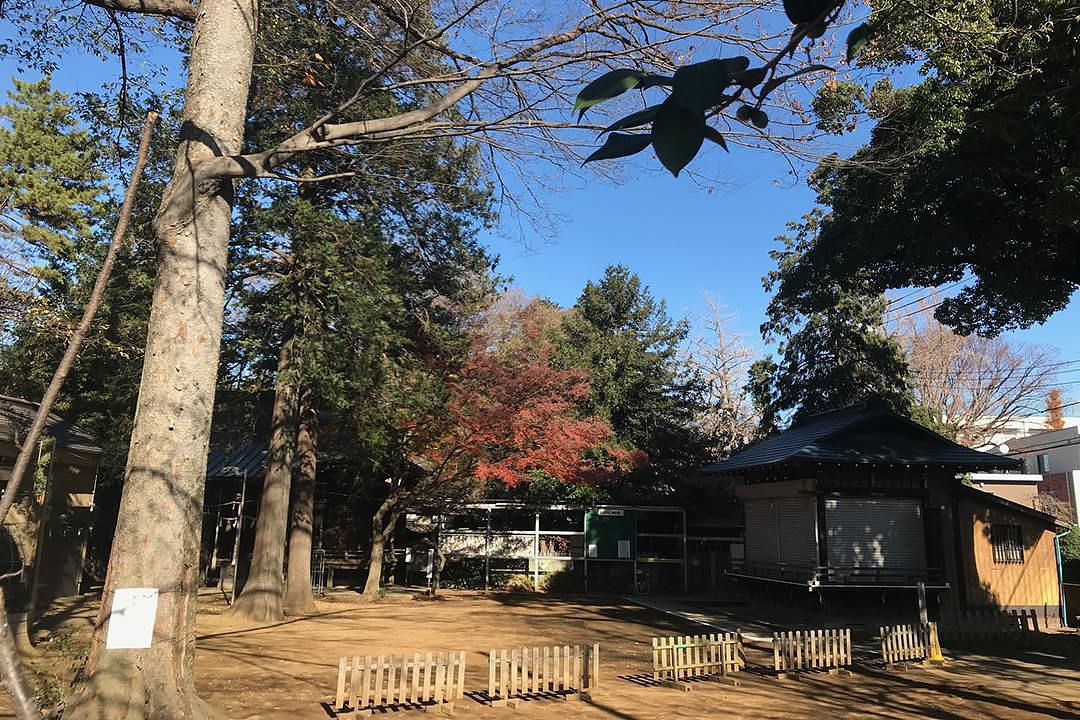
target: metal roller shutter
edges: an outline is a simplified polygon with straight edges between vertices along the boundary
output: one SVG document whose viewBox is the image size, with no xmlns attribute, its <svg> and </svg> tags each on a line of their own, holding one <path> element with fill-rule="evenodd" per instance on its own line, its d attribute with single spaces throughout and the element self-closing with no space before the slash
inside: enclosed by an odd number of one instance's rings
<svg viewBox="0 0 1080 720">
<path fill-rule="evenodd" d="M 921 502 L 914 498 L 841 498 L 826 500 L 826 520 L 828 541 L 827 554 L 830 566 L 834 568 L 867 568 L 920 569 L 926 567 L 926 555 Z"/>
<path fill-rule="evenodd" d="M 818 565 L 817 534 L 817 512 L 816 497 L 797 497 L 795 498 L 783 498 L 776 501 L 778 528 L 780 562 L 789 565 L 814 569 Z"/>
<path fill-rule="evenodd" d="M 745 520 L 745 558 L 747 562 L 762 563 L 779 563 L 777 523 L 775 504 L 773 500 L 753 500 L 745 502 L 744 506 Z"/>
</svg>

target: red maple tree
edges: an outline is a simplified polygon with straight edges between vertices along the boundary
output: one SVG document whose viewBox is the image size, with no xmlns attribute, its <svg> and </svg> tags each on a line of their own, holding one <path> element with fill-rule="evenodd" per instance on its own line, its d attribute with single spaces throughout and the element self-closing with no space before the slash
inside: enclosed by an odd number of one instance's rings
<svg viewBox="0 0 1080 720">
<path fill-rule="evenodd" d="M 559 317 L 548 304 L 534 302 L 515 310 L 510 320 L 497 330 L 490 324 L 471 333 L 464 362 L 443 374 L 449 394 L 446 404 L 438 411 L 402 424 L 410 447 L 408 468 L 387 480 L 388 493 L 372 518 L 372 554 L 364 594 L 376 593 L 380 585 L 383 548 L 405 508 L 417 504 L 443 508 L 462 500 L 496 478 L 509 487 L 527 481 L 531 472 L 539 471 L 564 482 L 600 483 L 647 461 L 644 452 L 616 447 L 611 426 L 601 417 L 581 417 L 581 409 L 591 390 L 584 370 L 554 368 L 550 361 L 555 348 L 552 336 Z"/>
<path fill-rule="evenodd" d="M 527 480 L 530 471 L 539 471 L 565 482 L 600 482 L 644 460 L 644 454 L 615 447 L 611 426 L 601 417 L 580 417 L 581 408 L 591 393 L 586 371 L 578 369 L 558 369 L 551 365 L 553 323 L 558 320 L 544 303 L 534 301 L 513 312 L 512 332 L 495 333 L 481 329 L 472 334 L 467 359 L 449 381 L 450 394 L 443 430 L 425 453 L 428 462 L 453 472 L 469 472 L 480 482 L 497 479 L 509 487 Z"/>
</svg>

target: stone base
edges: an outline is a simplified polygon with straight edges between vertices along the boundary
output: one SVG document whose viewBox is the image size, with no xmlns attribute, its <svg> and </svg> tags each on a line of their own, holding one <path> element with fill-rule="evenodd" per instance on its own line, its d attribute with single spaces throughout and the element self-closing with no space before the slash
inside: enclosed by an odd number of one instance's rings
<svg viewBox="0 0 1080 720">
<path fill-rule="evenodd" d="M 689 683 L 676 680 L 666 679 L 661 681 L 661 685 L 667 688 L 679 690 L 685 692 L 689 692 L 693 689 L 691 684 Z"/>
</svg>

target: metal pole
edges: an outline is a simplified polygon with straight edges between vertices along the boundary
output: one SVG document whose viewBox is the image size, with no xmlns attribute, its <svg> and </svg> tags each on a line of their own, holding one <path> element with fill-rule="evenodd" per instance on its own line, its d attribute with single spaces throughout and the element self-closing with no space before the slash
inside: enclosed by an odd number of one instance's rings
<svg viewBox="0 0 1080 720">
<path fill-rule="evenodd" d="M 236 598 L 239 570 L 239 555 L 243 525 L 243 520 L 244 508 L 246 500 L 246 492 L 247 470 L 245 469 L 242 476 L 242 489 L 237 516 L 236 535 L 234 541 L 232 564 L 233 568 L 233 579 L 232 583 L 230 605 L 234 603 Z"/>
<path fill-rule="evenodd" d="M 584 591 L 588 593 L 588 569 L 589 547 L 588 522 L 589 508 L 583 509 L 583 553 L 584 557 L 583 576 L 583 583 Z"/>
<path fill-rule="evenodd" d="M 487 591 L 490 589 L 490 570 L 491 548 L 491 519 L 492 509 L 488 506 L 486 516 L 485 551 L 485 583 L 484 590 Z"/>
<path fill-rule="evenodd" d="M 209 570 L 216 569 L 218 558 L 218 546 L 221 521 L 221 509 L 219 502 L 215 514 L 216 521 L 214 532 L 212 551 Z"/>
<path fill-rule="evenodd" d="M 538 510 L 534 515 L 534 539 L 533 578 L 534 592 L 538 592 L 539 588 L 539 570 L 540 548 L 540 514 Z"/>
<path fill-rule="evenodd" d="M 925 583 L 922 581 L 917 581 L 917 588 L 919 619 L 920 623 L 925 626 L 928 622 L 928 618 Z"/>
<path fill-rule="evenodd" d="M 1063 563 L 1060 543 L 1061 539 L 1071 534 L 1072 530 L 1066 530 L 1065 532 L 1055 535 L 1054 540 L 1059 581 L 1060 609 L 1060 622 L 1063 627 L 1070 627 L 1068 623 L 1067 606 L 1063 573 Z"/>
<path fill-rule="evenodd" d="M 688 565 L 687 534 L 686 511 L 684 507 L 682 510 L 682 550 L 684 590 L 684 594 L 688 594 Z"/>
</svg>

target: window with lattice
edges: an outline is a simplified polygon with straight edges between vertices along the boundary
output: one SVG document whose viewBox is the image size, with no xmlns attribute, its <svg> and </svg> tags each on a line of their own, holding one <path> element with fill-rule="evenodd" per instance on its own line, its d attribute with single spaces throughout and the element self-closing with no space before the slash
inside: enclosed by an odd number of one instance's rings
<svg viewBox="0 0 1080 720">
<path fill-rule="evenodd" d="M 1021 526 L 1010 524 L 993 524 L 990 529 L 991 541 L 993 552 L 993 563 L 1014 564 L 1024 563 L 1024 552 Z"/>
</svg>

